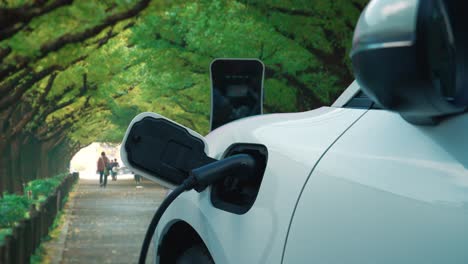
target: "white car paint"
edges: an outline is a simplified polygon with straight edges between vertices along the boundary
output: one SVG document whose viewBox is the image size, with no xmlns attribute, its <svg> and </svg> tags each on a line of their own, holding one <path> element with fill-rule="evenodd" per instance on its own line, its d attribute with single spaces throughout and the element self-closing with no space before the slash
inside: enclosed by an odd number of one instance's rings
<svg viewBox="0 0 468 264">
<path fill-rule="evenodd" d="M 468 138 L 466 134 L 468 127 L 468 114 L 457 116 L 434 127 L 419 127 L 407 123 L 397 114 L 382 110 L 371 110 L 362 117 L 327 153 L 310 176 L 299 202 L 291 226 L 283 263 L 468 263 Z"/>
<path fill-rule="evenodd" d="M 355 122 L 364 114 L 366 110 L 324 107 L 309 112 L 288 114 L 274 114 L 248 118 L 231 123 L 221 127 L 206 136 L 206 141 L 209 146 L 209 153 L 211 157 L 220 158 L 226 149 L 233 143 L 257 143 L 264 144 L 268 149 L 268 161 L 264 177 L 256 200 L 252 208 L 246 213 L 242 215 L 233 214 L 216 208 L 211 204 L 209 189 L 199 194 L 194 191 L 184 193 L 173 202 L 164 214 L 158 226 L 156 233 L 156 241 L 160 241 L 163 235 L 173 223 L 182 220 L 191 225 L 203 239 L 216 263 L 280 263 L 288 228 L 296 202 L 305 182 L 313 167 L 329 147 Z"/>
<path fill-rule="evenodd" d="M 256 202 L 245 215 L 237 215 L 217 209 L 211 204 L 209 189 L 199 194 L 193 191 L 182 194 L 166 211 L 157 230 L 156 241 L 160 241 L 164 234 L 173 223 L 182 220 L 191 225 L 203 240 L 216 263 L 468 263 L 468 161 L 468 140 L 464 132 L 468 127 L 468 114 L 455 117 L 434 127 L 421 127 L 410 124 L 397 114 L 382 110 L 365 110 L 325 107 L 304 113 L 267 115 L 240 120 L 223 126 L 206 136 L 210 157 L 221 158 L 225 150 L 233 143 L 260 143 L 268 146 L 269 158 L 263 181 Z"/>
</svg>

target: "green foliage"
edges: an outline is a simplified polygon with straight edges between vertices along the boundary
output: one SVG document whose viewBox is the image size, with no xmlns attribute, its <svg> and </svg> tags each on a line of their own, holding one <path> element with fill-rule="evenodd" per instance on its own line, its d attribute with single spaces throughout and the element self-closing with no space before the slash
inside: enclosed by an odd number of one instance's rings
<svg viewBox="0 0 468 264">
<path fill-rule="evenodd" d="M 284 0 L 248 0 L 153 1 L 137 15 L 127 16 L 101 28 L 83 39 L 71 41 L 51 53 L 43 50 L 48 44 L 63 40 L 72 35 L 80 35 L 103 24 L 110 17 L 124 13 L 137 5 L 138 1 L 117 0 L 113 1 L 75 1 L 71 4 L 32 18 L 25 28 L 9 38 L 0 40 L 0 48 L 11 47 L 11 53 L 3 59 L 2 64 L 16 64 L 27 59 L 32 70 L 38 72 L 52 66 L 59 66 L 52 88 L 41 103 L 38 95 L 46 92 L 49 77 L 42 78 L 29 89 L 23 98 L 39 111 L 26 128 L 35 134 L 41 129 L 52 132 L 64 127 L 68 127 L 64 133 L 70 141 L 86 145 L 94 141 L 120 142 L 130 120 L 139 112 L 152 111 L 165 115 L 203 134 L 208 133 L 210 106 L 210 84 L 208 67 L 212 59 L 220 57 L 244 57 L 261 59 L 266 64 L 265 97 L 265 109 L 269 112 L 290 112 L 307 110 L 331 103 L 352 80 L 351 69 L 348 57 L 353 29 L 360 11 L 367 1 L 363 0 Z M 35 1 L 9 0 L 4 2 L 8 8 L 31 4 Z M 8 77 L 9 81 L 20 73 L 16 73 Z"/>
<path fill-rule="evenodd" d="M 270 112 L 293 112 L 296 108 L 296 93 L 297 91 L 288 87 L 286 83 L 275 79 L 269 79 L 271 80 L 266 80 L 265 84 L 265 101 L 269 102 L 271 108 Z"/>
<path fill-rule="evenodd" d="M 25 191 L 27 192 L 31 191 L 32 195 L 32 199 L 37 203 L 43 202 L 51 193 L 55 191 L 56 188 L 60 185 L 64 178 L 65 178 L 66 174 L 62 174 L 56 176 L 44 179 L 39 179 L 31 181 L 27 184 Z"/>
<path fill-rule="evenodd" d="M 0 2 L 0 8 L 17 8 L 22 6 L 26 4 L 32 4 L 33 0 L 4 0 Z"/>
<path fill-rule="evenodd" d="M 10 228 L 0 228 L 0 245 L 1 247 L 4 243 L 6 237 L 11 235 L 12 233 L 12 229 Z"/>
<path fill-rule="evenodd" d="M 30 262 L 32 264 L 39 264 L 43 263 L 43 257 L 46 252 L 42 243 L 41 243 L 34 252 L 34 253 L 35 254 L 31 255 Z"/>
<path fill-rule="evenodd" d="M 51 226 L 49 227 L 49 231 L 48 235 L 47 235 L 41 239 L 41 243 L 38 247 L 34 252 L 30 259 L 30 263 L 32 264 L 36 264 L 49 263 L 48 259 L 47 258 L 47 251 L 45 248 L 43 243 L 57 238 L 60 233 L 61 228 L 60 228 L 64 221 L 64 215 L 63 211 L 59 211 L 55 217 L 53 222 Z M 68 197 L 68 195 L 63 198 L 64 202 L 65 203 Z"/>
<path fill-rule="evenodd" d="M 0 228 L 9 228 L 14 227 L 15 224 L 26 217 L 29 210 L 30 202 L 27 197 L 13 194 L 4 194 L 3 198 L 0 199 Z"/>
<path fill-rule="evenodd" d="M 27 195 L 21 195 L 4 193 L 3 198 L 0 199 L 0 246 L 5 237 L 11 234 L 13 227 L 20 221 L 29 217 L 30 206 L 34 204 L 37 205 L 44 201 L 50 194 L 52 194 L 64 179 L 67 174 L 61 174 L 45 179 L 40 179 L 29 182 L 25 190 L 26 192 L 31 191 L 32 193 L 32 200 L 28 199 Z M 52 229 L 56 227 L 59 220 L 60 213 L 56 218 L 51 228 Z M 62 199 L 64 203 L 67 201 L 68 195 Z"/>
</svg>

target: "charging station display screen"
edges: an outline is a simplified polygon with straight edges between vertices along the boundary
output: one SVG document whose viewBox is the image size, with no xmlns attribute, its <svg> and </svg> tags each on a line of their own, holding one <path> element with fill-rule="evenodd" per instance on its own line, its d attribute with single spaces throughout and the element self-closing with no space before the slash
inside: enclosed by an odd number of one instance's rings
<svg viewBox="0 0 468 264">
<path fill-rule="evenodd" d="M 214 61 L 211 65 L 212 96 L 211 117 L 211 130 L 215 129 L 220 126 L 238 119 L 250 116 L 262 114 L 263 96 L 262 86 L 263 84 L 263 64 L 257 60 L 236 60 L 221 59 Z"/>
</svg>

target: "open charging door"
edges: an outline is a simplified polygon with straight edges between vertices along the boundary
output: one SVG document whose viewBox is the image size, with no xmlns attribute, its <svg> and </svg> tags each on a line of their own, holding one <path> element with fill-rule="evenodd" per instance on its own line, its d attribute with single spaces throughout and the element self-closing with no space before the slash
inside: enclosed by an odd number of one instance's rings
<svg viewBox="0 0 468 264">
<path fill-rule="evenodd" d="M 191 170 L 213 161 L 212 159 L 207 156 L 208 150 L 204 137 L 194 131 L 156 113 L 145 112 L 138 115 L 132 120 L 127 130 L 122 143 L 121 154 L 122 162 L 133 172 L 158 183 L 168 188 L 174 188 L 179 185 L 188 177 Z"/>
</svg>

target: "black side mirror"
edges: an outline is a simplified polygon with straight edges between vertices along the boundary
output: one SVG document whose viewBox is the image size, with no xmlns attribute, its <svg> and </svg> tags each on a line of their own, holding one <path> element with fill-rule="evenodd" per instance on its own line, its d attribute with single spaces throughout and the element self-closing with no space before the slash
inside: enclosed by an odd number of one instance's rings
<svg viewBox="0 0 468 264">
<path fill-rule="evenodd" d="M 194 131 L 160 115 L 153 113 L 142 113 L 135 117 L 130 124 L 128 128 L 122 144 L 121 155 L 123 161 L 133 172 L 155 181 L 169 188 L 173 188 L 179 185 L 188 177 L 191 170 L 212 162 L 215 160 L 207 156 L 207 146 L 203 137 Z"/>
<path fill-rule="evenodd" d="M 415 124 L 428 125 L 434 125 L 442 118 L 463 112 L 468 109 L 468 54 L 467 50 L 468 38 L 466 32 L 468 17 L 465 12 L 468 5 L 466 1 L 444 0 L 372 0 L 361 15 L 355 30 L 351 55 L 355 76 L 361 88 L 371 99 L 382 107 L 399 113 L 408 121 Z"/>
</svg>

